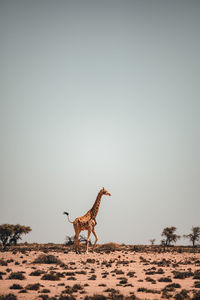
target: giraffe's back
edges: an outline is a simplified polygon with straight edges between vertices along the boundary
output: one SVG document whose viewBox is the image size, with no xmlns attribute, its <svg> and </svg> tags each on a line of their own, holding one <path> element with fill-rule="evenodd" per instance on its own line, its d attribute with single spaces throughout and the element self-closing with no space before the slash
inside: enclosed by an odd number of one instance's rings
<svg viewBox="0 0 200 300">
<path fill-rule="evenodd" d="M 97 223 L 95 219 L 91 219 L 91 217 L 89 216 L 84 215 L 84 216 L 76 218 L 73 223 L 74 227 L 77 227 L 82 230 L 86 230 L 91 229 L 95 227 Z"/>
</svg>

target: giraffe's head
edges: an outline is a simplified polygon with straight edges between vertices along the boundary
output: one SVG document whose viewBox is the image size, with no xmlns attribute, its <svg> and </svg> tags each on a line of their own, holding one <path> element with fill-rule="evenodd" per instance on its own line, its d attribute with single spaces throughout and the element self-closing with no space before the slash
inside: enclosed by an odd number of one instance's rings
<svg viewBox="0 0 200 300">
<path fill-rule="evenodd" d="M 106 189 L 105 190 L 103 186 L 102 190 L 101 190 L 103 195 L 111 196 L 111 195 Z"/>
</svg>

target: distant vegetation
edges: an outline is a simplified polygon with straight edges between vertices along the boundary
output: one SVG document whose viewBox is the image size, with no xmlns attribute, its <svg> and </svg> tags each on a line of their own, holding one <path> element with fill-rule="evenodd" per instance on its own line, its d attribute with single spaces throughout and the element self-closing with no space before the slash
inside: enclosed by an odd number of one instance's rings
<svg viewBox="0 0 200 300">
<path fill-rule="evenodd" d="M 188 234 L 183 236 L 185 238 L 189 239 L 192 243 L 193 247 L 195 247 L 196 243 L 196 242 L 200 241 L 200 227 L 192 227 L 191 232 L 192 230 L 192 232 Z"/>
<path fill-rule="evenodd" d="M 33 230 L 28 226 L 26 226 L 18 224 L 15 225 L 11 224 L 3 224 L 1 225 L 0 226 L 0 244 L 2 244 L 4 248 L 5 247 L 11 245 L 17 245 L 17 241 L 21 240 L 23 234 L 28 234 L 28 233 Z M 161 241 L 161 245 L 166 246 L 171 246 L 171 245 L 176 243 L 181 237 L 180 235 L 176 234 L 177 227 L 172 226 L 164 228 L 161 234 L 163 238 Z M 191 232 L 187 234 L 184 234 L 182 237 L 189 240 L 193 247 L 196 247 L 198 242 L 200 242 L 200 227 L 196 226 L 191 228 Z M 68 236 L 66 238 L 65 245 L 69 246 L 74 244 L 74 237 Z M 80 235 L 79 240 L 79 242 L 85 244 L 87 243 L 87 239 L 84 235 Z M 153 238 L 149 240 L 152 246 L 153 245 L 154 245 L 156 240 L 157 239 Z M 89 242 L 91 246 L 91 241 L 89 241 Z"/>
<path fill-rule="evenodd" d="M 171 245 L 176 243 L 182 237 L 189 240 L 192 244 L 193 247 L 197 246 L 197 242 L 200 242 L 200 227 L 192 227 L 191 231 L 192 232 L 188 234 L 184 234 L 183 236 L 176 234 L 177 228 L 173 226 L 169 227 L 164 228 L 161 234 L 161 235 L 163 238 L 161 241 L 161 245 L 164 246 L 171 246 Z M 66 238 L 65 245 L 70 246 L 74 244 L 74 237 L 72 236 L 67 236 Z M 79 242 L 86 244 L 87 243 L 87 239 L 84 235 L 80 235 L 79 238 Z M 151 245 L 155 245 L 156 238 L 153 238 L 149 240 L 149 241 Z M 90 244 L 91 246 L 91 242 L 90 240 Z"/>
<path fill-rule="evenodd" d="M 166 238 L 162 240 L 161 243 L 166 246 L 170 246 L 172 242 L 173 243 L 177 243 L 176 242 L 179 238 L 180 240 L 180 236 L 176 234 L 175 235 L 176 227 L 171 226 L 173 227 L 168 227 L 164 228 L 162 233 L 161 235 Z"/>
<path fill-rule="evenodd" d="M 67 236 L 66 239 L 65 245 L 70 246 L 70 245 L 74 245 L 74 236 Z M 87 239 L 84 235 L 80 235 L 79 238 L 79 242 L 85 244 L 87 244 Z M 89 245 L 91 245 L 91 240 L 89 240 Z"/>
<path fill-rule="evenodd" d="M 178 235 L 175 233 L 177 228 L 173 226 L 171 227 L 167 227 L 163 229 L 161 236 L 165 237 L 163 238 L 165 239 L 161 240 L 161 244 L 165 246 L 170 246 L 172 243 L 176 243 L 178 239 L 182 238 L 180 237 L 182 236 Z M 192 244 L 193 247 L 195 247 L 197 242 L 200 241 L 200 227 L 193 227 L 192 226 L 191 233 L 184 235 L 183 234 L 183 238 L 189 239 L 189 240 Z M 152 241 L 156 241 L 153 239 L 149 241 L 153 244 Z"/>
<path fill-rule="evenodd" d="M 155 239 L 151 239 L 149 240 L 152 246 L 153 245 L 155 244 Z"/>
<path fill-rule="evenodd" d="M 28 226 L 24 226 L 19 224 L 14 225 L 12 224 L 4 224 L 0 225 L 0 241 L 4 247 L 8 245 L 16 245 L 18 241 L 19 240 L 20 240 L 22 235 L 25 234 L 29 233 L 32 229 Z"/>
</svg>

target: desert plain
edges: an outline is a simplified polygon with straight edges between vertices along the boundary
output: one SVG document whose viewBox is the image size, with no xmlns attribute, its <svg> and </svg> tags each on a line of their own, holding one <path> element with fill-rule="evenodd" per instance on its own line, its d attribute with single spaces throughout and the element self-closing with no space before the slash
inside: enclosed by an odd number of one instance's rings
<svg viewBox="0 0 200 300">
<path fill-rule="evenodd" d="M 2 249 L 0 253 L 0 300 L 28 299 L 57 299 L 61 300 L 70 299 L 159 299 L 191 299 L 195 300 L 200 299 L 200 247 L 195 248 L 183 246 L 163 247 L 165 246 L 149 246 L 119 245 L 115 243 L 98 245 L 94 252 L 85 253 L 84 246 L 80 254 L 75 253 L 73 246 L 60 245 L 56 244 L 22 244 Z"/>
</svg>

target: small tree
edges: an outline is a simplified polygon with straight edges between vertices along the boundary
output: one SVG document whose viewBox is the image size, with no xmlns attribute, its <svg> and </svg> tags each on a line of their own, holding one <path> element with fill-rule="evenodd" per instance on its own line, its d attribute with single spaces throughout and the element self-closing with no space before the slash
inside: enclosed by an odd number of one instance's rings
<svg viewBox="0 0 200 300">
<path fill-rule="evenodd" d="M 69 246 L 74 244 L 74 235 L 73 237 L 67 236 L 66 239 L 65 245 Z"/>
<path fill-rule="evenodd" d="M 152 246 L 153 244 L 154 246 L 155 240 L 155 239 L 151 239 L 149 240 Z"/>
<path fill-rule="evenodd" d="M 70 237 L 71 236 L 67 236 L 66 239 L 66 240 L 65 244 L 69 246 L 74 244 L 74 236 Z M 84 235 L 80 235 L 79 238 L 79 242 L 82 243 L 87 244 L 87 239 Z M 91 245 L 91 240 L 89 240 L 89 245 Z"/>
<path fill-rule="evenodd" d="M 192 243 L 193 247 L 195 247 L 195 243 L 200 240 L 200 227 L 192 227 L 191 231 L 193 232 L 189 234 L 183 236 L 184 238 L 188 238 Z"/>
<path fill-rule="evenodd" d="M 13 233 L 13 225 L 7 224 L 3 224 L 1 225 L 0 226 L 0 240 L 2 243 L 4 247 L 9 243 L 9 240 L 11 236 Z"/>
<path fill-rule="evenodd" d="M 22 234 L 26 234 L 30 232 L 32 229 L 28 226 L 24 226 L 17 224 L 18 225 L 7 224 L 3 224 L 1 225 L 0 226 L 0 240 L 2 243 L 4 247 L 8 245 L 12 244 L 16 245 L 18 240 L 21 239 Z"/>
<path fill-rule="evenodd" d="M 171 226 L 173 227 L 168 227 L 164 228 L 162 234 L 160 234 L 166 238 L 162 240 L 162 244 L 164 244 L 166 246 L 170 246 L 171 243 L 176 243 L 176 242 L 180 237 L 179 235 L 175 234 L 176 228 L 177 227 Z"/>
<path fill-rule="evenodd" d="M 32 229 L 28 226 L 24 226 L 17 224 L 18 225 L 14 225 L 13 230 L 13 232 L 10 238 L 10 239 L 9 243 L 12 244 L 16 245 L 18 240 L 22 238 L 20 237 L 24 234 L 25 234 L 29 233 Z"/>
</svg>

